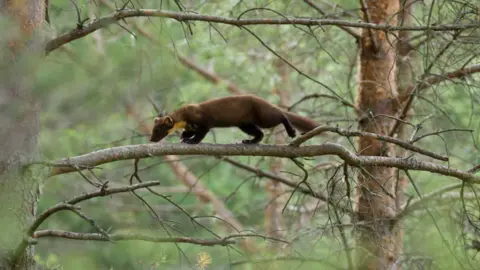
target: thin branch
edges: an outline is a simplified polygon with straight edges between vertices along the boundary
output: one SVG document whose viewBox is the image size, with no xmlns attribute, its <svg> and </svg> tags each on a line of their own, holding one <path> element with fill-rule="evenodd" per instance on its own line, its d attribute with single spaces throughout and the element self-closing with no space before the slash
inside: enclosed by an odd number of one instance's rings
<svg viewBox="0 0 480 270">
<path fill-rule="evenodd" d="M 293 188 L 297 187 L 297 190 L 302 193 L 313 197 L 320 200 L 328 203 L 332 206 L 336 208 L 340 208 L 341 211 L 347 213 L 352 212 L 348 209 L 337 205 L 332 199 L 327 196 L 317 192 L 313 192 L 309 189 L 305 187 L 298 186 L 298 183 L 289 180 L 269 172 L 264 171 L 242 163 L 227 157 L 216 157 L 235 166 L 242 169 L 250 172 L 255 173 L 255 176 L 268 178 L 272 180 L 280 182 L 288 186 Z"/>
<path fill-rule="evenodd" d="M 70 210 L 86 221 L 99 232 L 99 233 L 108 238 L 109 236 L 109 234 L 102 228 L 91 218 L 90 218 L 82 212 L 79 210 L 74 208 Z"/>
<path fill-rule="evenodd" d="M 293 109 L 293 108 L 297 106 L 301 103 L 307 100 L 317 98 L 325 98 L 334 99 L 342 103 L 342 105 L 352 108 L 356 110 L 356 106 L 353 104 L 345 100 L 339 100 L 338 97 L 332 95 L 324 94 L 311 94 L 303 97 L 299 100 L 294 103 L 290 106 L 286 108 L 289 111 Z"/>
<path fill-rule="evenodd" d="M 358 40 L 361 37 L 359 33 L 347 27 L 339 25 L 338 27 L 346 32 L 356 39 Z M 327 15 L 320 7 L 311 1 L 309 0 L 305 0 L 303 1 L 316 10 L 322 15 Z M 337 17 L 332 17 L 335 18 Z"/>
<path fill-rule="evenodd" d="M 428 77 L 417 84 L 409 87 L 406 92 L 407 94 L 399 99 L 402 104 L 405 100 L 405 104 L 400 114 L 399 119 L 404 119 L 412 104 L 416 93 L 417 93 L 432 86 L 448 80 L 462 78 L 468 75 L 475 73 L 480 72 L 480 64 L 476 64 L 468 67 L 463 68 L 447 73 L 440 75 L 433 75 Z M 397 128 L 399 127 L 400 123 L 399 121 L 395 121 L 395 123 L 389 133 L 389 137 L 396 133 Z"/>
<path fill-rule="evenodd" d="M 38 215 L 34 221 L 29 227 L 26 232 L 28 236 L 31 236 L 36 229 L 49 217 L 54 214 L 60 211 L 67 210 L 73 210 L 78 207 L 74 206 L 73 204 L 65 203 L 60 203 L 46 210 L 39 215 Z"/>
<path fill-rule="evenodd" d="M 480 164 L 475 166 L 469 170 L 467 171 L 470 173 L 475 174 L 476 172 L 480 170 Z"/>
<path fill-rule="evenodd" d="M 419 141 L 420 140 L 424 138 L 429 136 L 438 135 L 443 133 L 456 131 L 469 132 L 471 133 L 475 130 L 467 129 L 453 128 L 451 129 L 441 130 L 434 132 L 425 134 L 421 136 L 419 136 L 409 141 L 412 143 L 412 144 Z"/>
<path fill-rule="evenodd" d="M 449 161 L 448 157 L 442 156 L 427 150 L 420 148 L 402 140 L 393 137 L 385 136 L 374 133 L 365 132 L 359 131 L 351 131 L 344 129 L 336 127 L 326 126 L 319 126 L 313 130 L 293 140 L 290 144 L 294 146 L 298 146 L 309 139 L 317 135 L 326 131 L 333 132 L 343 136 L 350 137 L 367 137 L 374 138 L 378 140 L 387 142 L 395 144 L 404 148 L 408 150 L 412 151 L 440 160 L 445 161 Z"/>
<path fill-rule="evenodd" d="M 36 217 L 36 218 L 29 227 L 26 231 L 26 234 L 24 238 L 16 248 L 14 252 L 12 257 L 14 262 L 18 260 L 22 255 L 29 244 L 29 240 L 32 236 L 35 231 L 45 220 L 53 214 L 59 211 L 66 210 L 73 210 L 79 208 L 74 204 L 93 198 L 106 196 L 117 193 L 129 192 L 137 189 L 150 187 L 151 186 L 159 185 L 161 183 L 157 181 L 150 182 L 146 182 L 139 184 L 127 186 L 116 188 L 107 188 L 107 182 L 102 186 L 100 190 L 95 192 L 89 193 L 75 197 L 66 202 L 59 203 L 49 208 Z M 100 233 L 102 237 L 106 237 Z M 77 171 L 74 168 L 73 171 Z"/>
<path fill-rule="evenodd" d="M 138 233 L 119 233 L 109 234 L 108 237 L 99 233 L 82 233 L 57 230 L 42 230 L 40 231 L 36 231 L 33 235 L 34 238 L 51 237 L 56 237 L 77 240 L 102 241 L 123 241 L 127 240 L 134 241 L 144 241 L 160 243 L 186 243 L 204 246 L 225 246 L 237 243 L 229 238 L 215 239 L 196 239 L 188 237 L 162 237 Z"/>
<path fill-rule="evenodd" d="M 290 158 L 324 156 L 325 155 L 335 155 L 345 161 L 348 165 L 356 167 L 369 166 L 384 166 L 410 170 L 427 171 L 447 176 L 451 176 L 470 183 L 480 183 L 480 177 L 467 172 L 433 163 L 417 160 L 413 158 L 399 158 L 376 156 L 360 156 L 349 150 L 340 144 L 327 142 L 321 145 L 310 145 L 307 147 L 299 147 L 284 145 L 268 145 L 220 144 L 213 144 L 203 143 L 194 145 L 177 143 L 178 144 L 166 143 L 161 144 L 156 143 L 122 146 L 100 150 L 74 157 L 66 158 L 59 161 L 56 163 L 65 164 L 99 165 L 117 161 L 141 158 L 149 158 L 157 156 L 172 155 L 199 155 L 222 156 L 261 156 Z M 72 172 L 76 170 L 72 167 L 53 168 L 50 174 L 52 176 Z"/>
<path fill-rule="evenodd" d="M 161 183 L 158 181 L 151 181 L 138 184 L 115 188 L 107 188 L 106 185 L 104 186 L 98 191 L 93 192 L 77 196 L 65 202 L 59 203 L 49 208 L 43 212 L 36 218 L 27 231 L 27 234 L 30 236 L 48 217 L 57 212 L 63 210 L 68 210 L 76 208 L 74 205 L 86 200 L 88 200 L 97 197 L 102 197 L 117 193 L 130 192 L 139 189 L 158 185 Z"/>
<path fill-rule="evenodd" d="M 364 0 L 359 0 L 361 8 L 361 10 L 364 15 L 364 20 L 368 23 L 370 23 L 371 22 L 370 13 L 369 13 L 365 3 Z M 373 32 L 373 29 L 368 29 L 369 36 L 371 40 L 373 49 L 374 52 L 378 51 L 378 42 Z"/>
<path fill-rule="evenodd" d="M 394 25 L 357 22 L 335 19 L 292 18 L 271 18 L 249 19 L 240 19 L 189 13 L 150 9 L 127 9 L 117 11 L 109 15 L 96 19 L 89 23 L 84 24 L 81 29 L 76 28 L 46 43 L 46 54 L 72 41 L 83 37 L 97 30 L 108 26 L 126 18 L 137 17 L 157 17 L 174 19 L 180 22 L 191 21 L 201 21 L 215 23 L 219 23 L 236 26 L 259 25 L 309 25 L 307 26 L 330 25 L 363 28 L 387 31 L 395 31 L 399 30 L 408 31 L 448 31 L 480 28 L 480 23 L 460 24 L 441 24 L 433 26 L 398 26 Z"/>
<path fill-rule="evenodd" d="M 420 198 L 413 200 L 409 202 L 403 206 L 403 210 L 398 213 L 395 218 L 397 220 L 402 218 L 417 210 L 423 209 L 426 203 L 445 193 L 462 187 L 463 183 L 459 183 L 461 184 L 456 184 L 450 185 L 434 191 L 425 195 Z"/>
</svg>

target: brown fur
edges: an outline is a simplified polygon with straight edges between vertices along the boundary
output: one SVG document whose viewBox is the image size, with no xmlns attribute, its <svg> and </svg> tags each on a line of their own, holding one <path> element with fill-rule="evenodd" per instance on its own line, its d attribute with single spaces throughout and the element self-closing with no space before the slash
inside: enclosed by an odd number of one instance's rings
<svg viewBox="0 0 480 270">
<path fill-rule="evenodd" d="M 283 110 L 276 106 L 254 95 L 236 95 L 226 97 L 213 99 L 202 103 L 185 105 L 165 116 L 160 115 L 156 117 L 151 139 L 152 142 L 157 142 L 161 140 L 169 134 L 178 129 L 186 129 L 182 134 L 182 141 L 188 143 L 199 143 L 205 136 L 211 128 L 239 127 L 243 132 L 255 137 L 253 139 L 241 141 L 244 143 L 259 143 L 263 138 L 263 132 L 258 128 L 268 129 L 283 124 L 288 134 L 291 138 L 295 137 L 296 133 L 292 126 L 303 132 L 308 132 L 319 125 L 311 119 Z"/>
</svg>

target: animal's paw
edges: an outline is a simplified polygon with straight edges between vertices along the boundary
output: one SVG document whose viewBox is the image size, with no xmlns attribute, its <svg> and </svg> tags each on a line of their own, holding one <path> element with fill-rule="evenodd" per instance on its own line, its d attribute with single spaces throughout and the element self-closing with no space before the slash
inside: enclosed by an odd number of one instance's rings
<svg viewBox="0 0 480 270">
<path fill-rule="evenodd" d="M 190 138 L 185 138 L 181 139 L 182 144 L 183 143 L 190 144 L 197 144 L 199 143 L 194 140 Z"/>
<path fill-rule="evenodd" d="M 242 140 L 242 143 L 245 144 L 258 144 L 258 142 L 254 140 Z"/>
</svg>

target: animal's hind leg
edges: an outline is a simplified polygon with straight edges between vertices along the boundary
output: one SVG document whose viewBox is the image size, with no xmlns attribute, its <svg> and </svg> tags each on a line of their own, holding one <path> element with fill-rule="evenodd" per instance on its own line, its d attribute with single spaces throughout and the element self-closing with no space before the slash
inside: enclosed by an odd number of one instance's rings
<svg viewBox="0 0 480 270">
<path fill-rule="evenodd" d="M 260 142 L 263 139 L 264 135 L 262 131 L 256 125 L 250 124 L 240 125 L 239 127 L 241 130 L 249 135 L 254 136 L 254 138 L 249 140 L 243 140 L 242 143 L 247 144 L 256 144 Z"/>
<path fill-rule="evenodd" d="M 283 116 L 282 120 L 282 124 L 283 124 L 289 137 L 293 138 L 296 137 L 296 132 L 289 120 L 284 116 Z"/>
</svg>

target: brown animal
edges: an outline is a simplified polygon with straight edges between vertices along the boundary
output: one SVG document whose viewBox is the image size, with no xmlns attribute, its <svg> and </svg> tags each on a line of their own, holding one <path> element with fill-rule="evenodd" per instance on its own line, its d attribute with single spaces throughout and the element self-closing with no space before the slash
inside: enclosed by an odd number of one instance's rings
<svg viewBox="0 0 480 270">
<path fill-rule="evenodd" d="M 319 125 L 311 119 L 283 110 L 276 106 L 254 95 L 237 95 L 214 99 L 202 103 L 185 105 L 165 116 L 159 114 L 155 119 L 155 123 L 150 140 L 153 142 L 158 142 L 176 130 L 181 129 L 185 130 L 181 136 L 182 142 L 192 144 L 197 144 L 202 141 L 211 128 L 216 128 L 237 127 L 245 133 L 254 137 L 253 139 L 243 140 L 242 143 L 247 144 L 254 144 L 258 143 L 263 139 L 264 135 L 260 128 L 268 129 L 283 124 L 289 137 L 293 138 L 296 136 L 296 132 L 292 125 L 303 132 L 308 132 Z"/>
</svg>

